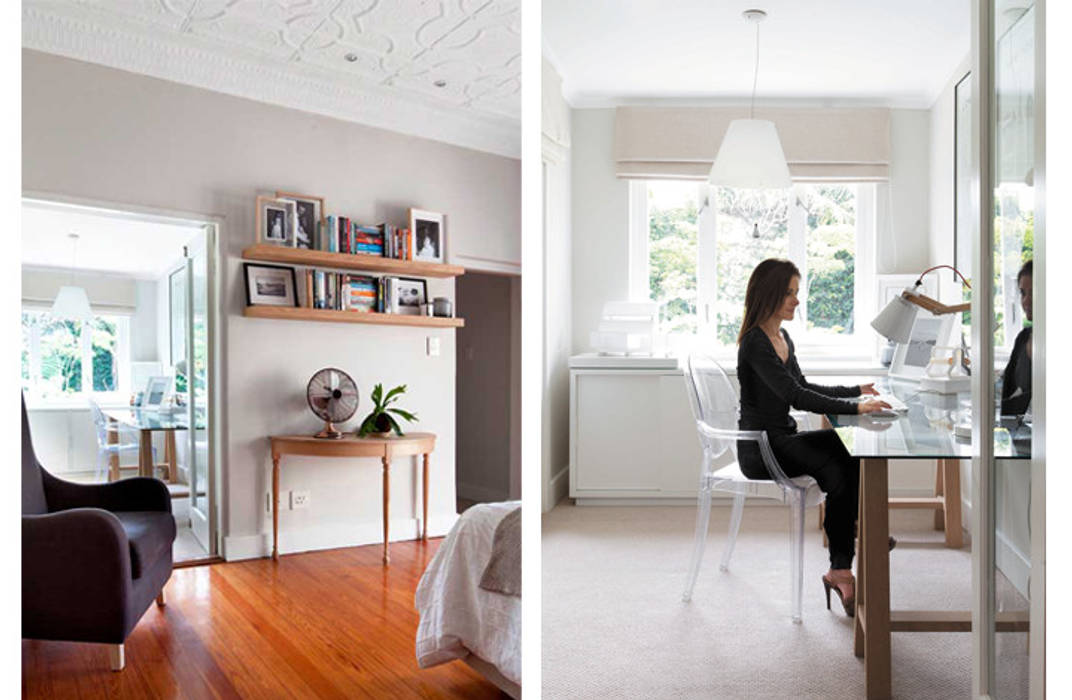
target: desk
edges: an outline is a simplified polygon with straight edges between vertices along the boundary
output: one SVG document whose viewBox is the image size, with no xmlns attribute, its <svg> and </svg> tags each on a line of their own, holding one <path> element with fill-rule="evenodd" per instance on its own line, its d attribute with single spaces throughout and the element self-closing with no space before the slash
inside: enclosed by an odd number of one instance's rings
<svg viewBox="0 0 1072 700">
<path fill-rule="evenodd" d="M 273 469 L 272 474 L 273 536 L 272 559 L 278 562 L 278 524 L 280 460 L 283 455 L 291 455 L 325 457 L 379 457 L 382 462 L 382 481 L 383 499 L 382 508 L 383 530 L 383 564 L 389 564 L 389 476 L 391 459 L 396 456 L 411 456 L 419 454 L 423 456 L 422 475 L 422 539 L 427 541 L 429 457 L 435 446 L 435 435 L 430 433 L 408 433 L 401 437 L 393 436 L 382 438 L 358 438 L 348 434 L 339 439 L 320 439 L 305 435 L 270 436 Z"/>
<path fill-rule="evenodd" d="M 890 636 L 893 631 L 942 632 L 971 630 L 971 612 L 949 611 L 891 611 L 889 598 L 888 501 L 888 463 L 891 458 L 929 458 L 952 461 L 971 458 L 971 440 L 955 438 L 952 428 L 953 413 L 970 407 L 970 394 L 948 397 L 920 392 L 918 385 L 886 379 L 875 384 L 881 392 L 895 395 L 908 406 L 908 413 L 891 420 L 852 415 L 829 415 L 828 419 L 850 453 L 861 459 L 859 533 L 854 631 L 854 654 L 864 658 L 867 698 L 887 698 L 891 696 L 891 665 Z M 995 457 L 1005 459 L 1030 459 L 1030 446 L 1014 440 L 1007 427 L 995 428 Z M 998 616 L 998 631 L 1027 630 L 1027 615 L 1012 613 Z"/>
<path fill-rule="evenodd" d="M 167 431 L 167 446 L 165 458 L 169 465 L 168 481 L 175 481 L 175 455 L 174 434 L 175 430 L 189 430 L 188 409 L 181 407 L 173 412 L 164 412 L 139 408 L 101 409 L 105 416 L 110 420 L 139 430 L 139 476 L 153 476 L 152 431 Z M 196 429 L 204 429 L 203 417 L 198 414 Z M 113 471 L 118 472 L 118 462 L 113 460 Z M 119 474 L 113 474 L 117 479 Z"/>
</svg>

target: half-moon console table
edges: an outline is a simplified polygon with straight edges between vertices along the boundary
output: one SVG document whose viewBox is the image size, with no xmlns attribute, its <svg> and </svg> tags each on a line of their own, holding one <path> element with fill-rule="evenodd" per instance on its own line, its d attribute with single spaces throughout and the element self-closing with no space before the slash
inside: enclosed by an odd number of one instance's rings
<svg viewBox="0 0 1072 700">
<path fill-rule="evenodd" d="M 383 465 L 382 479 L 383 493 L 382 515 L 383 519 L 383 561 L 385 565 L 389 563 L 388 525 L 389 521 L 389 471 L 392 457 L 423 455 L 422 482 L 422 539 L 427 541 L 429 456 L 434 449 L 436 436 L 430 433 L 407 433 L 401 437 L 394 436 L 383 438 L 368 437 L 362 438 L 346 435 L 339 439 L 320 439 L 305 435 L 270 436 L 272 461 L 273 542 L 272 559 L 278 561 L 278 526 L 280 459 L 284 455 L 351 458 L 370 457 L 380 457 Z"/>
</svg>

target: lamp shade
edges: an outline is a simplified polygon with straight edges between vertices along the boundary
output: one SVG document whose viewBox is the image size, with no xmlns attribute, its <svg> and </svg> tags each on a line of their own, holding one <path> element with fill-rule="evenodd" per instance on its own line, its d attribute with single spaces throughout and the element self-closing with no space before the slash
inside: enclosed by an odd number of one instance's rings
<svg viewBox="0 0 1072 700">
<path fill-rule="evenodd" d="M 881 335 L 897 343 L 908 343 L 910 338 L 918 307 L 905 299 L 901 294 L 892 299 L 871 323 L 872 327 Z"/>
<path fill-rule="evenodd" d="M 59 318 L 87 321 L 93 320 L 93 313 L 84 288 L 75 286 L 62 286 L 55 299 L 50 312 L 54 317 Z"/>
<path fill-rule="evenodd" d="M 730 122 L 709 175 L 709 184 L 737 188 L 771 189 L 791 187 L 791 179 L 785 156 L 774 123 L 766 120 L 738 119 Z"/>
</svg>

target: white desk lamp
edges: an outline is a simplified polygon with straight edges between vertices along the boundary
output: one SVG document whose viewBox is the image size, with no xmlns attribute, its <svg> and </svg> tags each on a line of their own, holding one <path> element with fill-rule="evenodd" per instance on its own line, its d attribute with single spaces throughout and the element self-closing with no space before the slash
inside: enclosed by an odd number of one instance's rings
<svg viewBox="0 0 1072 700">
<path fill-rule="evenodd" d="M 913 286 L 905 289 L 902 294 L 892 299 L 871 323 L 872 327 L 881 335 L 897 343 L 909 343 L 918 308 L 926 309 L 935 315 L 966 312 L 970 310 L 970 302 L 950 306 L 930 298 L 920 292 L 923 276 L 936 269 L 948 268 L 961 278 L 965 286 L 970 289 L 970 284 L 958 270 L 948 265 L 937 265 L 922 272 Z"/>
<path fill-rule="evenodd" d="M 937 316 L 964 312 L 970 310 L 970 303 L 947 305 L 930 298 L 920 292 L 923 276 L 936 269 L 945 268 L 953 270 L 961 279 L 966 287 L 971 288 L 966 278 L 951 265 L 937 265 L 922 272 L 913 286 L 905 289 L 902 294 L 892 299 L 871 323 L 872 327 L 883 336 L 897 343 L 906 344 L 910 342 L 912 331 L 919 308 L 923 308 Z M 920 378 L 921 389 L 936 391 L 940 393 L 957 393 L 970 386 L 970 380 L 964 373 L 948 376 Z"/>
</svg>

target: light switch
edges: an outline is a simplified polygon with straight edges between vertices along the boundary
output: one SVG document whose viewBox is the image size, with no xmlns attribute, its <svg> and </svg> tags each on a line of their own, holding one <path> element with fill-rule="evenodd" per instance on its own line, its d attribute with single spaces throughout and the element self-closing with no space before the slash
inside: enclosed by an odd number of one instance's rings
<svg viewBox="0 0 1072 700">
<path fill-rule="evenodd" d="M 440 355 L 440 338 L 431 336 L 427 337 L 427 355 L 431 357 L 436 357 Z"/>
</svg>

